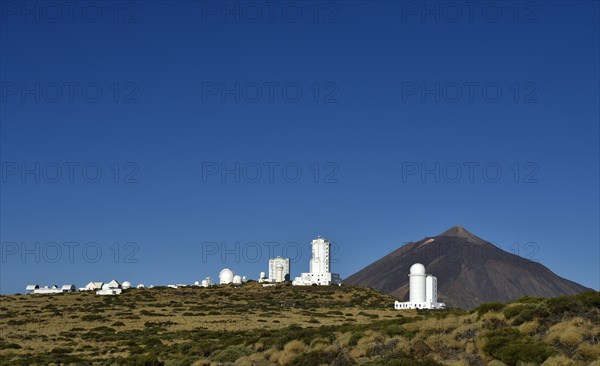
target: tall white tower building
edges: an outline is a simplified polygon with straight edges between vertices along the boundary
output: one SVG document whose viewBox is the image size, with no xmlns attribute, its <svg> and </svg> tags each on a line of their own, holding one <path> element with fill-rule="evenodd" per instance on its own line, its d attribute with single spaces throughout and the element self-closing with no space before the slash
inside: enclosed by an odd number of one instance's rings
<svg viewBox="0 0 600 366">
<path fill-rule="evenodd" d="M 296 277 L 293 282 L 293 285 L 310 285 L 314 284 L 321 285 L 341 285 L 341 280 L 339 274 L 330 272 L 330 242 L 320 236 L 312 241 L 312 256 L 309 267 L 310 273 L 302 273 L 300 277 Z"/>
<path fill-rule="evenodd" d="M 330 252 L 330 243 L 326 239 L 319 237 L 312 241 L 312 257 L 309 268 L 310 272 L 316 274 L 326 273 L 330 271 L 330 260 L 329 256 Z"/>
<path fill-rule="evenodd" d="M 419 263 L 415 263 L 410 267 L 409 282 L 409 302 L 402 302 L 396 301 L 394 305 L 396 309 L 440 309 L 445 307 L 445 304 L 437 302 L 437 279 L 434 275 L 427 274 L 423 265 Z"/>
</svg>

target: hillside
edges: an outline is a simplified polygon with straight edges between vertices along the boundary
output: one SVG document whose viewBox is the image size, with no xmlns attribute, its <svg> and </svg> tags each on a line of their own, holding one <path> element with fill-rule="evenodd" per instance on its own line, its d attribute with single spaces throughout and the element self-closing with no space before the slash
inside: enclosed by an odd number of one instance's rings
<svg viewBox="0 0 600 366">
<path fill-rule="evenodd" d="M 100 297 L 88 292 L 53 295 L 17 295 L 0 297 L 0 365 L 41 365 L 54 364 L 77 365 L 274 365 L 336 365 L 416 365 L 515 365 L 522 360 L 530 364 L 559 365 L 570 364 L 600 366 L 600 295 L 595 292 L 553 299 L 525 298 L 507 305 L 496 303 L 486 304 L 473 311 L 450 310 L 436 311 L 397 311 L 392 309 L 393 298 L 372 289 L 357 286 L 327 287 L 301 287 L 281 286 L 264 288 L 252 283 L 242 287 L 131 289 L 116 297 Z"/>
<path fill-rule="evenodd" d="M 427 237 L 417 242 L 407 244 L 403 246 L 345 279 L 345 283 L 369 286 L 394 296 L 404 301 L 408 300 L 408 276 L 410 266 L 417 262 L 424 264 L 428 272 L 438 277 L 438 298 L 449 306 L 467 309 L 471 309 L 484 302 L 498 301 L 505 302 L 525 296 L 553 297 L 580 293 L 591 289 L 558 276 L 541 264 L 507 252 L 480 238 L 461 227 L 456 226 L 435 237 Z"/>
</svg>

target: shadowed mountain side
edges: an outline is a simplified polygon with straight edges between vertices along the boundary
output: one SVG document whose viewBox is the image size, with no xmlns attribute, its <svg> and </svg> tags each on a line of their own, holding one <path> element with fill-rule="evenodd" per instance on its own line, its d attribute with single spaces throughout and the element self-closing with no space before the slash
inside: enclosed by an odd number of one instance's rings
<svg viewBox="0 0 600 366">
<path fill-rule="evenodd" d="M 347 278 L 344 282 L 369 286 L 394 296 L 404 301 L 408 300 L 408 277 L 410 265 L 418 262 L 425 265 L 427 272 L 438 277 L 438 298 L 449 306 L 470 309 L 484 302 L 497 301 L 504 302 L 513 300 L 526 295 L 548 297 L 574 294 L 591 290 L 581 285 L 558 276 L 541 264 L 505 251 L 478 237 L 461 227 L 456 226 L 435 237 L 428 237 L 414 243 L 409 243 L 371 264 Z"/>
</svg>

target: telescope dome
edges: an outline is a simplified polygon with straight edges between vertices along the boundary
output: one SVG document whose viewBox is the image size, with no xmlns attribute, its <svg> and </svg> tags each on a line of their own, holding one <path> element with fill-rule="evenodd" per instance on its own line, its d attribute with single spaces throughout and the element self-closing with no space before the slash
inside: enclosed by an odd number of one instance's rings
<svg viewBox="0 0 600 366">
<path fill-rule="evenodd" d="M 424 265 L 423 265 L 419 263 L 414 263 L 410 268 L 410 274 L 413 275 L 424 275 L 426 274 Z"/>
</svg>

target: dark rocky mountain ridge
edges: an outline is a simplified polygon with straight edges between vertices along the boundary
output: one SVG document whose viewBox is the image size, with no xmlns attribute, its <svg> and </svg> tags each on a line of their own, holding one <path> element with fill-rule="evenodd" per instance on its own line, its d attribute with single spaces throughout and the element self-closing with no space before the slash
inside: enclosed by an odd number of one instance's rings
<svg viewBox="0 0 600 366">
<path fill-rule="evenodd" d="M 580 293 L 591 289 L 556 275 L 546 267 L 539 263 L 508 252 L 480 238 L 459 226 L 454 226 L 440 235 L 425 238 L 419 241 L 406 244 L 347 278 L 344 282 L 369 286 L 394 296 L 404 301 L 408 301 L 408 277 L 410 265 L 418 262 L 425 265 L 427 272 L 438 277 L 438 298 L 448 306 L 470 309 L 484 302 L 497 301 L 504 302 L 513 300 L 527 295 L 532 296 L 553 297 Z"/>
</svg>

